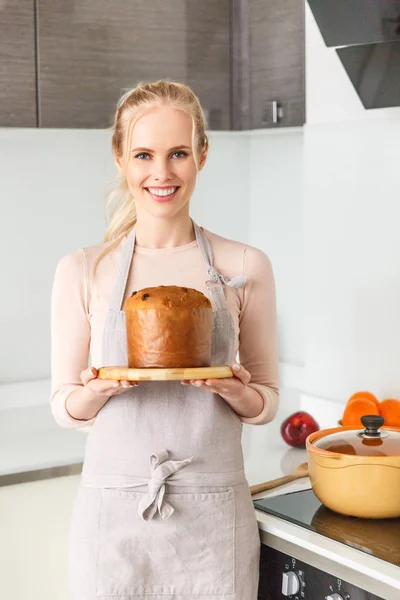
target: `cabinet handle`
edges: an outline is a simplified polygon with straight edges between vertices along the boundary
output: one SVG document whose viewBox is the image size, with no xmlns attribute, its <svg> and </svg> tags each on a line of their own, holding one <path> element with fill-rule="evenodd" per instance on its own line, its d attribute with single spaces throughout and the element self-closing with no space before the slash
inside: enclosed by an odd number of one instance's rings
<svg viewBox="0 0 400 600">
<path fill-rule="evenodd" d="M 275 124 L 282 120 L 284 114 L 283 107 L 278 101 L 274 100 L 273 101 L 267 102 L 265 106 L 263 120 L 264 124 L 274 123 Z"/>
</svg>

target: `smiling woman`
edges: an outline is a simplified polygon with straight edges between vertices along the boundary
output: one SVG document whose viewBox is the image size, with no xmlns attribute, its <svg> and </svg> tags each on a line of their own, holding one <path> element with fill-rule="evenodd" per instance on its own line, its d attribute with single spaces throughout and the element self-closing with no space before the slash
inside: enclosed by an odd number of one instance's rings
<svg viewBox="0 0 400 600">
<path fill-rule="evenodd" d="M 142 600 L 151 596 L 167 600 L 200 597 L 204 600 L 253 600 L 257 597 L 260 543 L 256 518 L 245 474 L 241 441 L 243 423 L 261 425 L 274 419 L 278 406 L 276 309 L 273 271 L 268 257 L 258 249 L 217 235 L 197 225 L 190 217 L 190 201 L 198 175 L 206 162 L 208 147 L 203 110 L 191 89 L 179 83 L 163 81 L 140 85 L 122 98 L 116 110 L 112 148 L 119 178 L 106 203 L 111 216 L 103 245 L 81 249 L 62 258 L 55 274 L 52 299 L 52 409 L 57 422 L 64 427 L 92 427 L 86 447 L 81 484 L 73 511 L 70 540 L 70 578 L 74 600 L 94 600 L 100 596 Z M 206 296 L 208 347 L 212 365 L 224 365 L 230 374 L 219 379 L 176 381 L 117 381 L 98 378 L 99 367 L 128 365 L 126 299 L 141 290 L 164 286 Z M 140 343 L 143 324 L 138 318 L 129 330 L 147 367 L 155 347 L 163 349 L 171 331 L 163 325 L 168 307 L 165 294 L 158 294 L 155 326 L 150 328 L 156 342 Z M 202 338 L 179 335 L 171 347 L 190 359 Z M 202 329 L 199 315 L 184 296 L 178 314 L 188 310 L 192 321 Z M 175 319 L 174 332 L 180 329 Z"/>
</svg>

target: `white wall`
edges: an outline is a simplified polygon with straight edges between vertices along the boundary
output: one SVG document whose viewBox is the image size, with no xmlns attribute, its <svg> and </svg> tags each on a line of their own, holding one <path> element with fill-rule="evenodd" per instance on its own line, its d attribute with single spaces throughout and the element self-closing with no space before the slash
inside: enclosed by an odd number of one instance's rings
<svg viewBox="0 0 400 600">
<path fill-rule="evenodd" d="M 317 24 L 307 2 L 306 3 L 306 119 L 308 124 L 327 122 L 334 122 L 375 119 L 379 118 L 388 119 L 395 117 L 400 117 L 400 107 L 395 107 L 380 109 L 365 110 L 360 99 L 353 86 L 334 48 L 327 48 L 325 44 Z"/>
<path fill-rule="evenodd" d="M 49 315 L 51 288 L 55 267 L 61 256 L 80 247 L 101 243 L 104 230 L 103 202 L 105 187 L 115 174 L 110 148 L 110 132 L 95 130 L 63 130 L 1 129 L 0 134 L 0 178 L 3 198 L 1 212 L 3 226 L 0 238 L 0 249 L 2 280 L 2 292 L 0 318 L 1 339 L 0 344 L 0 383 L 48 378 L 50 374 Z M 247 241 L 248 232 L 248 134 L 212 133 L 209 160 L 205 169 L 200 173 L 198 185 L 192 201 L 194 219 L 206 227 L 230 238 Z"/>
<path fill-rule="evenodd" d="M 103 187 L 112 174 L 108 151 L 110 136 L 106 131 L 10 129 L 1 129 L 0 134 L 0 178 L 3 198 L 1 212 L 3 226 L 0 238 L 0 250 L 3 291 L 1 302 L 0 323 L 2 334 L 0 344 L 0 382 L 46 378 L 49 373 L 49 312 L 52 279 L 57 261 L 63 255 L 83 245 L 99 243 L 102 238 L 104 220 L 102 202 Z"/>
<path fill-rule="evenodd" d="M 249 238 L 251 244 L 262 249 L 272 261 L 277 289 L 277 306 L 279 341 L 279 352 L 281 361 L 294 365 L 304 365 L 304 355 L 303 232 L 303 194 L 304 190 L 303 175 L 303 128 L 282 130 L 252 132 L 251 139 L 249 168 L 250 178 L 250 219 Z"/>
<path fill-rule="evenodd" d="M 400 354 L 399 350 L 400 328 L 400 238 L 399 233 L 400 211 L 398 183 L 398 163 L 400 132 L 400 119 L 393 118 L 309 126 L 305 132 L 305 215 L 306 335 L 306 390 L 318 396 L 343 401 L 355 390 L 368 389 L 381 396 L 400 394 Z"/>
</svg>

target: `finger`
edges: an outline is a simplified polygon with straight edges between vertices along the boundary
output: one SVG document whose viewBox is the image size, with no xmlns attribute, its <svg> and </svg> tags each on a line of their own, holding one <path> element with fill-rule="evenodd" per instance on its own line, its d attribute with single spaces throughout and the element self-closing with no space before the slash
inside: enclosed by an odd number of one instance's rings
<svg viewBox="0 0 400 600">
<path fill-rule="evenodd" d="M 205 380 L 194 380 L 193 382 L 193 386 L 194 385 L 198 387 L 201 387 L 205 385 Z"/>
<path fill-rule="evenodd" d="M 124 381 L 124 382 L 116 380 L 110 379 L 100 380 L 102 379 L 97 379 L 93 381 L 89 381 L 88 386 L 96 392 L 104 394 L 104 393 L 108 393 L 112 395 L 117 395 L 127 391 L 133 387 L 130 382 Z M 121 384 L 124 383 L 124 385 Z"/>
<path fill-rule="evenodd" d="M 120 380 L 120 385 L 124 388 L 129 388 L 133 387 L 138 384 L 137 382 L 126 380 Z"/>
<path fill-rule="evenodd" d="M 210 379 L 205 382 L 205 388 L 210 389 L 219 393 L 229 393 L 229 391 L 232 391 L 232 379 L 213 379 L 215 380 Z M 236 387 L 237 383 L 236 385 L 233 381 L 233 385 Z"/>
<path fill-rule="evenodd" d="M 118 394 L 123 393 L 139 385 L 139 381 L 121 380 L 119 381 L 114 381 L 113 390 L 113 394 Z"/>
<path fill-rule="evenodd" d="M 90 389 L 97 394 L 106 394 L 108 393 L 112 395 L 119 393 L 119 390 L 124 390 L 120 385 L 119 381 L 106 379 L 102 380 L 98 378 L 93 379 L 87 382 L 86 387 Z"/>
<path fill-rule="evenodd" d="M 231 367 L 231 369 L 235 377 L 239 379 L 244 385 L 246 385 L 250 382 L 251 378 L 251 376 L 249 372 L 241 365 L 237 363 L 233 363 Z"/>
<path fill-rule="evenodd" d="M 80 376 L 82 381 L 83 385 L 85 385 L 90 381 L 97 378 L 98 374 L 98 373 L 97 369 L 93 367 L 90 367 L 82 371 Z"/>
</svg>

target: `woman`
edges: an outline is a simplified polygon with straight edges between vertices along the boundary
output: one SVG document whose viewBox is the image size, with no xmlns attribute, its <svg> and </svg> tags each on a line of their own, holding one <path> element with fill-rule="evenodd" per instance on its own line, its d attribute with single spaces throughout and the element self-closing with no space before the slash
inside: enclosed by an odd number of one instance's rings
<svg viewBox="0 0 400 600">
<path fill-rule="evenodd" d="M 52 411 L 61 427 L 90 427 L 80 488 L 74 505 L 70 537 L 70 579 L 74 599 L 93 600 L 98 597 L 172 599 L 255 600 L 257 596 L 260 541 L 255 514 L 243 468 L 241 440 L 242 423 L 263 424 L 274 419 L 278 401 L 275 296 L 273 274 L 269 260 L 261 250 L 218 236 L 197 226 L 189 217 L 189 203 L 198 174 L 206 162 L 208 146 L 203 112 L 196 96 L 183 84 L 161 81 L 136 87 L 121 98 L 116 111 L 112 144 L 120 182 L 110 198 L 111 218 L 103 245 L 78 250 L 62 258 L 56 269 L 52 298 Z M 97 376 L 99 366 L 128 363 L 123 303 L 134 290 L 157 285 L 174 285 L 196 288 L 209 296 L 213 306 L 213 364 L 231 364 L 234 377 L 228 379 L 132 383 L 100 380 Z M 88 368 L 90 353 L 94 367 Z M 234 362 L 239 351 L 240 365 Z"/>
</svg>

